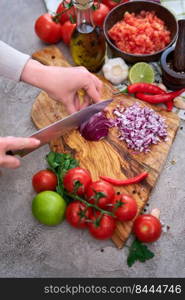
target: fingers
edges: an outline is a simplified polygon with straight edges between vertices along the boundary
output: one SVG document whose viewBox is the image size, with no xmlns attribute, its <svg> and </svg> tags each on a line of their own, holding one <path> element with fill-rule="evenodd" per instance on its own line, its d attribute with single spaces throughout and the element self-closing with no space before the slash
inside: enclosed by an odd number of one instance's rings
<svg viewBox="0 0 185 300">
<path fill-rule="evenodd" d="M 20 166 L 20 162 L 19 159 L 18 159 L 15 157 L 7 155 L 4 155 L 0 157 L 0 166 L 4 168 L 13 168 L 11 169 L 18 168 Z"/>
<path fill-rule="evenodd" d="M 79 111 L 81 107 L 80 102 L 78 95 L 77 93 L 75 96 L 74 104 L 75 104 L 76 111 Z"/>
<path fill-rule="evenodd" d="M 95 86 L 96 85 L 91 84 L 93 85 L 89 85 L 86 89 L 86 91 L 90 98 L 91 97 L 95 103 L 99 102 L 101 101 L 100 96 L 100 94 L 97 90 Z"/>
<path fill-rule="evenodd" d="M 75 96 L 75 106 L 77 111 L 78 111 L 86 107 L 90 104 L 90 99 L 88 95 L 86 94 L 85 96 L 84 94 L 83 103 L 80 103 L 79 97 L 77 93 Z"/>
<path fill-rule="evenodd" d="M 84 100 L 80 108 L 81 109 L 86 107 L 92 103 L 91 99 L 86 93 L 84 96 Z"/>
<path fill-rule="evenodd" d="M 100 93 L 102 88 L 102 84 L 101 82 L 96 76 L 92 75 L 89 78 L 89 80 L 86 86 L 85 87 L 86 93 L 87 91 L 88 96 L 92 98 L 94 102 L 99 102 L 101 101 L 100 97 Z"/>
<path fill-rule="evenodd" d="M 34 138 L 30 138 L 14 137 L 8 136 L 10 137 L 5 137 L 0 139 L 1 150 L 3 147 L 4 151 L 11 150 L 19 150 L 23 149 L 34 148 L 40 145 L 40 141 Z"/>
<path fill-rule="evenodd" d="M 77 111 L 78 110 L 75 105 L 74 95 L 73 97 L 72 95 L 71 99 L 67 100 L 66 100 L 65 104 L 67 112 L 70 114 L 71 114 Z"/>
<path fill-rule="evenodd" d="M 20 150 L 26 148 L 26 149 L 30 148 L 34 148 L 38 146 L 39 146 L 40 142 L 39 140 L 32 138 L 11 137 L 9 137 L 11 136 L 7 137 L 1 137 L 0 140 L 0 166 L 6 168 L 16 168 L 20 166 L 20 161 L 16 157 L 10 156 L 5 154 L 7 150 Z"/>
<path fill-rule="evenodd" d="M 103 83 L 94 75 L 92 73 L 92 78 L 96 87 L 97 91 L 100 93 L 103 87 Z"/>
</svg>

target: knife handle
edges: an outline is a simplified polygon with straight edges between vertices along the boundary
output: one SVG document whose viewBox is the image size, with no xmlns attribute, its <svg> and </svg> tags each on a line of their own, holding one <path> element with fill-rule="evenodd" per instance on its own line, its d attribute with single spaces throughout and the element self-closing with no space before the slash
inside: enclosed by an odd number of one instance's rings
<svg viewBox="0 0 185 300">
<path fill-rule="evenodd" d="M 9 155 L 14 156 L 14 155 L 13 151 L 9 150 L 10 151 L 6 151 L 6 155 Z"/>
<path fill-rule="evenodd" d="M 10 156 L 19 155 L 20 157 L 24 156 L 24 150 L 17 150 L 13 151 L 9 150 L 7 152 L 6 150 L 6 155 L 12 155 Z"/>
</svg>

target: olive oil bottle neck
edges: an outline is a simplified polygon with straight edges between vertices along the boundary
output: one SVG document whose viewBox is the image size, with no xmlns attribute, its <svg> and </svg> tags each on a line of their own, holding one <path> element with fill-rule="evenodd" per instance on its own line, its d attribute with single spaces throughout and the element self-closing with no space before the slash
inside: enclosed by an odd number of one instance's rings
<svg viewBox="0 0 185 300">
<path fill-rule="evenodd" d="M 77 30 L 82 33 L 89 33 L 93 31 L 95 27 L 93 20 L 92 11 L 93 0 L 73 0 L 73 4 L 74 4 L 76 10 L 76 14 Z"/>
</svg>

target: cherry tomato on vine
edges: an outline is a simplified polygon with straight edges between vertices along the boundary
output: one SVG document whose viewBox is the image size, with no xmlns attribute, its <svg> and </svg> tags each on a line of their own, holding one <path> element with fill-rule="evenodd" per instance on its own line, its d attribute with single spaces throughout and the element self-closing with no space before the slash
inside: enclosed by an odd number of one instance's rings
<svg viewBox="0 0 185 300">
<path fill-rule="evenodd" d="M 120 221 L 127 221 L 131 220 L 136 216 L 137 210 L 137 204 L 134 198 L 126 194 L 116 194 L 112 202 L 113 206 L 112 210 L 116 218 Z"/>
<path fill-rule="evenodd" d="M 42 15 L 36 20 L 34 28 L 37 35 L 41 40 L 47 43 L 56 43 L 60 41 L 61 39 L 61 25 L 55 21 L 53 15 L 52 17 L 49 13 L 45 13 L 47 14 Z"/>
<path fill-rule="evenodd" d="M 102 215 L 101 213 L 97 212 L 96 213 L 91 219 L 93 221 L 89 223 L 89 231 L 92 236 L 97 239 L 101 239 L 102 240 L 111 238 L 114 232 L 116 227 L 116 223 L 115 219 L 111 216 L 104 214 Z"/>
<path fill-rule="evenodd" d="M 72 226 L 76 228 L 83 229 L 87 227 L 89 223 L 86 221 L 89 220 L 91 218 L 92 214 L 92 209 L 79 201 L 73 201 L 67 206 L 66 213 L 66 219 L 68 223 Z"/>
<path fill-rule="evenodd" d="M 60 34 L 62 39 L 66 45 L 69 45 L 71 40 L 71 36 L 72 36 L 74 29 L 75 31 L 76 24 L 72 24 L 70 21 L 66 21 L 62 26 L 61 24 Z"/>
<path fill-rule="evenodd" d="M 75 19 L 75 9 L 73 5 L 71 8 L 67 9 L 67 7 L 65 5 L 66 0 L 65 2 L 61 2 L 58 7 L 56 11 L 56 14 L 60 14 L 61 12 L 61 16 L 59 16 L 60 23 L 63 24 L 67 21 L 71 19 L 69 18 Z M 69 3 L 71 2 L 69 1 L 71 0 L 67 1 Z"/>
<path fill-rule="evenodd" d="M 42 170 L 38 172 L 32 177 L 32 183 L 33 187 L 36 192 L 47 191 L 54 191 L 56 190 L 57 182 L 57 177 L 52 171 L 48 170 Z"/>
<path fill-rule="evenodd" d="M 90 173 L 86 170 L 82 168 L 78 167 L 74 168 L 73 168 L 66 172 L 66 173 L 63 178 L 63 184 L 66 190 L 70 193 L 74 193 L 78 195 L 83 195 L 86 189 L 91 183 L 92 181 Z"/>
<path fill-rule="evenodd" d="M 144 214 L 139 216 L 138 216 L 134 222 L 133 229 L 133 231 L 137 238 L 139 240 L 142 242 L 153 242 L 157 240 L 160 236 L 162 231 L 162 227 L 160 222 L 159 219 L 152 215 L 148 214 Z"/>
<path fill-rule="evenodd" d="M 97 8 L 97 9 L 93 11 L 93 20 L 95 25 L 102 27 L 104 20 L 107 15 L 109 11 L 109 9 L 105 4 L 101 3 L 100 4 L 99 8 Z"/>
<path fill-rule="evenodd" d="M 111 203 L 115 195 L 115 193 L 114 189 L 111 184 L 108 183 L 104 181 L 99 180 L 99 181 L 92 182 L 92 184 L 91 184 L 87 187 L 86 192 L 85 194 L 88 201 L 89 202 L 98 206 L 103 209 L 105 209 L 109 207 L 108 205 Z"/>
</svg>

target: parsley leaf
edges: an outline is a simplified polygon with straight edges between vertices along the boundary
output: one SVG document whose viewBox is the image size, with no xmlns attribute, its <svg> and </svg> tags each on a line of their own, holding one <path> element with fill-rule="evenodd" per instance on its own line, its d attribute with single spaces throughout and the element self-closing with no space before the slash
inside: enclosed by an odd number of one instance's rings
<svg viewBox="0 0 185 300">
<path fill-rule="evenodd" d="M 46 160 L 51 170 L 56 174 L 58 182 L 56 189 L 57 193 L 58 193 L 68 202 L 70 201 L 69 197 L 65 195 L 64 187 L 62 183 L 65 173 L 70 169 L 77 167 L 79 164 L 77 160 L 73 158 L 70 154 L 63 153 L 59 153 L 53 152 L 52 151 L 47 155 L 46 156 Z"/>
<path fill-rule="evenodd" d="M 136 238 L 131 245 L 129 250 L 129 254 L 127 259 L 127 263 L 130 268 L 136 261 L 145 262 L 145 261 L 150 259 L 154 257 L 154 253 L 149 250 L 147 246 L 143 244 L 139 241 Z"/>
</svg>

